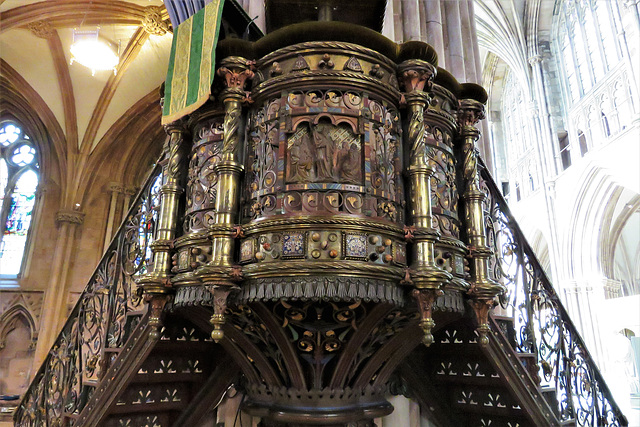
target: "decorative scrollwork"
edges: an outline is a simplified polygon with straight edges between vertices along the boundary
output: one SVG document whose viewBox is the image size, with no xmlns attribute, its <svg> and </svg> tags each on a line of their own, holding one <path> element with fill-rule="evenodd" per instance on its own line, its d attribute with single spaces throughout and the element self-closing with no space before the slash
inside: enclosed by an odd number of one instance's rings
<svg viewBox="0 0 640 427">
<path fill-rule="evenodd" d="M 537 356 L 538 370 L 542 385 L 553 387 L 556 391 L 559 413 L 562 421 L 575 419 L 578 426 L 591 426 L 598 425 L 619 426 L 624 425 L 624 417 L 616 404 L 597 367 L 551 284 L 518 226 L 501 194 L 486 169 L 481 168 L 479 187 L 486 197 L 483 204 L 487 242 L 493 253 L 489 259 L 489 274 L 492 279 L 504 285 L 508 291 L 499 299 L 502 306 L 513 317 L 516 334 L 515 350 L 524 353 L 532 353 Z"/>
<path fill-rule="evenodd" d="M 139 317 L 131 314 L 142 310 L 142 300 L 133 279 L 151 269 L 150 248 L 155 232 L 159 205 L 159 191 L 162 179 L 159 165 L 152 173 L 130 209 L 128 214 L 83 292 L 39 371 L 36 375 L 22 402 L 16 411 L 16 426 L 62 425 L 65 414 L 76 415 L 81 412 L 88 397 L 111 361 L 105 350 L 123 347 L 135 324 L 135 319 Z"/>
<path fill-rule="evenodd" d="M 298 352 L 301 360 L 307 363 L 309 377 L 314 388 L 320 388 L 325 384 L 324 369 L 334 358 L 338 356 L 346 343 L 366 315 L 367 311 L 362 301 L 348 302 L 335 302 L 291 301 L 280 300 L 273 308 L 274 316 L 280 321 L 283 328 L 288 332 L 289 338 Z M 318 328 L 318 320 L 323 327 Z"/>
</svg>

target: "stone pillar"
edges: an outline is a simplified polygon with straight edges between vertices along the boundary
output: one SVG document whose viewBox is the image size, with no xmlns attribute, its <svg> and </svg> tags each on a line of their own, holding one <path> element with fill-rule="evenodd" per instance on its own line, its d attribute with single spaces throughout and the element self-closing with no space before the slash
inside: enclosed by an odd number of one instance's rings
<svg viewBox="0 0 640 427">
<path fill-rule="evenodd" d="M 426 40 L 435 50 L 438 56 L 439 63 L 438 65 L 442 68 L 446 68 L 446 56 L 444 46 L 443 19 L 442 18 L 442 1 L 425 0 L 421 0 L 420 3 L 422 13 L 426 22 Z"/>
<path fill-rule="evenodd" d="M 137 188 L 133 186 L 129 187 L 125 187 L 123 191 L 122 217 L 121 221 L 125 220 L 130 207 L 132 197 L 138 192 Z"/>
<path fill-rule="evenodd" d="M 453 1 L 444 1 L 444 8 L 446 20 L 445 23 L 445 29 L 448 43 L 445 46 L 445 53 L 447 69 L 458 81 L 465 81 L 466 79 L 464 60 L 464 49 L 462 37 L 462 28 L 460 14 L 459 2 L 455 0 Z"/>
<path fill-rule="evenodd" d="M 475 9 L 473 0 L 468 0 L 467 5 L 468 5 L 470 21 L 470 27 L 472 42 L 472 46 L 474 50 L 475 69 L 476 71 L 477 81 L 474 82 L 481 85 L 482 73 L 482 59 L 480 55 L 479 47 L 477 37 L 477 32 L 475 16 Z"/>
<path fill-rule="evenodd" d="M 72 210 L 61 210 L 56 215 L 56 222 L 58 226 L 58 235 L 51 263 L 52 268 L 46 291 L 42 317 L 42 328 L 40 332 L 35 354 L 33 366 L 39 366 L 46 357 L 66 318 L 66 306 L 68 286 L 67 281 L 70 261 L 74 246 L 75 232 L 78 226 L 82 224 L 84 219 L 84 213 Z"/>
<path fill-rule="evenodd" d="M 118 198 L 119 194 L 123 191 L 122 184 L 115 182 L 110 182 L 108 188 L 110 195 L 110 200 L 109 211 L 108 215 L 103 248 L 103 252 L 107 250 L 111 241 L 113 234 L 113 229 L 115 220 L 115 216 Z"/>
<path fill-rule="evenodd" d="M 383 22 L 382 35 L 390 39 L 391 40 L 395 40 L 395 34 L 394 11 L 394 5 L 392 1 L 388 1 L 386 6 L 384 18 Z"/>
<path fill-rule="evenodd" d="M 629 48 L 629 42 L 637 44 L 637 40 L 640 35 L 640 0 L 627 0 L 624 7 L 632 14 L 635 28 L 633 29 L 636 32 L 635 37 L 628 38 L 626 34 L 630 33 L 624 28 L 624 22 L 621 31 L 617 34 L 621 44 L 623 53 L 623 58 L 628 68 L 630 75 L 628 76 L 628 80 L 634 100 L 640 100 L 640 63 L 639 65 L 640 54 L 636 47 L 635 52 L 635 57 L 631 57 L 631 51 Z M 640 115 L 636 112 L 636 117 Z M 636 105 L 636 110 L 639 108 Z"/>
<path fill-rule="evenodd" d="M 463 174 L 465 189 L 463 195 L 465 203 L 465 225 L 467 230 L 469 255 L 472 263 L 471 276 L 471 289 L 469 290 L 478 325 L 477 329 L 480 336 L 479 342 L 484 345 L 488 344 L 488 334 L 490 330 L 488 323 L 488 314 L 494 303 L 495 297 L 504 291 L 503 286 L 492 280 L 489 275 L 488 260 L 492 253 L 486 242 L 484 214 L 482 204 L 486 197 L 480 188 L 477 161 L 476 143 L 480 133 L 474 126 L 484 118 L 484 106 L 478 101 L 471 99 L 461 99 L 459 103 L 459 114 L 458 118 L 463 145 Z"/>
<path fill-rule="evenodd" d="M 403 34 L 404 42 L 421 39 L 420 32 L 420 10 L 418 0 L 402 0 L 402 5 L 403 29 Z"/>
<path fill-rule="evenodd" d="M 412 427 L 410 419 L 410 400 L 404 396 L 400 395 L 389 397 L 389 402 L 393 405 L 394 411 L 389 415 L 382 419 L 382 427 L 388 427 L 401 426 Z"/>
<path fill-rule="evenodd" d="M 393 4 L 394 35 L 391 39 L 396 42 L 402 42 L 404 30 L 403 29 L 405 24 L 403 19 L 402 10 L 402 0 L 390 0 Z"/>
<path fill-rule="evenodd" d="M 545 89 L 541 55 L 534 55 L 528 59 L 532 70 L 532 83 L 534 87 L 534 110 L 532 115 L 539 135 L 536 148 L 537 160 L 541 168 L 541 177 L 551 240 L 549 250 L 551 259 L 558 259 L 559 248 L 558 244 L 559 240 L 556 225 L 554 184 L 547 179 L 557 175 L 556 151 L 555 136 L 552 130 L 551 119 L 547 106 L 547 98 Z M 559 277 L 557 263 L 551 263 L 553 281 Z"/>
<path fill-rule="evenodd" d="M 476 57 L 478 56 L 476 35 L 472 30 L 472 24 L 473 16 L 470 15 L 469 4 L 469 0 L 462 0 L 458 3 L 459 7 L 461 31 L 461 35 L 464 52 L 463 56 L 465 75 L 464 81 L 480 84 L 478 76 L 476 72 Z"/>
</svg>

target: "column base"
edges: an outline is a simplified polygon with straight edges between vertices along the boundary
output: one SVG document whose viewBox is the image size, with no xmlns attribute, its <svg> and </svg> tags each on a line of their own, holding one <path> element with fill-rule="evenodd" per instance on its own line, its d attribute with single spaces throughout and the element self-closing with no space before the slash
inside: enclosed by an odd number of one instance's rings
<svg viewBox="0 0 640 427">
<path fill-rule="evenodd" d="M 310 425 L 333 427 L 373 427 L 375 418 L 386 416 L 393 411 L 393 407 L 384 397 L 384 391 L 370 388 L 363 390 L 352 390 L 348 388 L 341 390 L 321 390 L 303 391 L 292 389 L 285 389 L 269 390 L 263 386 L 248 391 L 248 399 L 242 406 L 243 412 L 262 418 L 261 426 L 268 427 L 286 427 Z"/>
</svg>

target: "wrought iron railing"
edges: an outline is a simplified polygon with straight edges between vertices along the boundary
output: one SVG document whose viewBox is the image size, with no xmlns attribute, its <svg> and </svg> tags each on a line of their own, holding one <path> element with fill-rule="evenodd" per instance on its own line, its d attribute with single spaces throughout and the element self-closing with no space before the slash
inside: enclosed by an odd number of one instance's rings
<svg viewBox="0 0 640 427">
<path fill-rule="evenodd" d="M 150 266 L 151 256 L 150 245 L 154 236 L 158 215 L 161 180 L 161 166 L 156 164 L 135 200 L 75 306 L 17 409 L 15 416 L 16 426 L 32 426 L 37 427 L 63 425 L 62 421 L 65 417 L 70 420 L 69 425 L 81 410 L 112 361 L 145 311 L 141 293 L 134 280 L 137 276 L 146 273 Z"/>
<path fill-rule="evenodd" d="M 627 425 L 626 419 L 613 399 L 612 395 L 585 344 L 510 211 L 507 204 L 487 170 L 483 167 L 481 173 L 481 186 L 487 197 L 484 203 L 485 222 L 489 245 L 494 252 L 490 262 L 490 270 L 494 280 L 501 282 L 507 287 L 507 293 L 501 297 L 501 305 L 513 318 L 515 331 L 514 348 L 517 352 L 533 354 L 537 360 L 541 385 L 555 387 L 559 414 L 562 421 L 574 419 L 578 426 L 618 426 Z"/>
</svg>

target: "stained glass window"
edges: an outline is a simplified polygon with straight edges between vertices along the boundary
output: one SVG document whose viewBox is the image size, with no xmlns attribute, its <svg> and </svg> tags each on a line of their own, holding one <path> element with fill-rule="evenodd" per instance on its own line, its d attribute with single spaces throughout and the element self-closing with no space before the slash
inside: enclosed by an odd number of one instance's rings
<svg viewBox="0 0 640 427">
<path fill-rule="evenodd" d="M 20 273 L 33 213 L 38 183 L 38 161 L 36 149 L 28 136 L 24 132 L 21 126 L 14 122 L 0 122 L 0 270 L 0 275 L 7 276 L 16 276 Z"/>
</svg>

